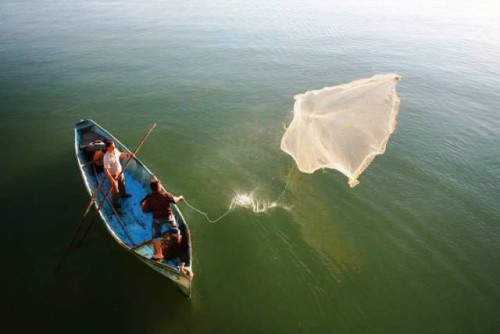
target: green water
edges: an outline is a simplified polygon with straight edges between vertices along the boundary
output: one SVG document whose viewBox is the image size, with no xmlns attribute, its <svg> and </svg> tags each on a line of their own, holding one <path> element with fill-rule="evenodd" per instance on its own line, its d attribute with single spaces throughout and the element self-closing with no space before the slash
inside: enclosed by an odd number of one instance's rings
<svg viewBox="0 0 500 334">
<path fill-rule="evenodd" d="M 0 2 L 0 128 L 2 148 L 1 203 L 3 318 L 7 332 L 100 333 L 500 333 L 500 190 L 499 132 L 500 128 L 500 8 L 496 1 L 326 1 L 130 1 L 5 1 Z M 226 211 L 234 194 L 252 192 L 262 201 L 274 201 L 289 182 L 281 202 L 291 209 L 276 208 L 260 214 L 238 207 L 217 224 L 210 224 L 196 212 L 181 204 L 193 236 L 195 278 L 192 299 L 185 299 L 167 280 L 121 250 L 100 223 L 95 225 L 82 248 L 73 251 L 61 273 L 53 272 L 89 200 L 79 174 L 73 150 L 73 124 L 81 118 L 93 118 L 133 150 L 152 123 L 159 124 L 138 155 L 174 194 L 183 194 L 191 203 L 214 218 Z M 345 177 L 335 170 L 303 175 L 292 168 L 294 160 L 279 149 L 284 124 L 292 119 L 293 95 L 390 71 L 404 76 L 398 88 L 402 103 L 397 128 L 383 156 L 377 157 L 361 178 L 360 186 L 350 190 Z"/>
</svg>

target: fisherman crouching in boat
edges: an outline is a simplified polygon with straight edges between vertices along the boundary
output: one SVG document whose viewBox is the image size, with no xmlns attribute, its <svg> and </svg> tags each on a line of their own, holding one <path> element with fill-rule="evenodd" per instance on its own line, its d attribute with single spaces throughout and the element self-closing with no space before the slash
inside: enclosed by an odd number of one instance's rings
<svg viewBox="0 0 500 334">
<path fill-rule="evenodd" d="M 152 193 L 146 196 L 141 202 L 141 206 L 143 213 L 147 213 L 152 212 L 153 216 L 152 229 L 152 233 L 154 248 L 154 255 L 153 260 L 158 261 L 162 261 L 164 258 L 161 240 L 162 233 L 161 232 L 162 225 L 166 225 L 169 230 L 169 232 L 177 242 L 177 244 L 180 244 L 182 239 L 178 224 L 171 209 L 171 203 L 175 204 L 184 200 L 184 196 L 175 196 L 168 192 L 163 192 L 161 189 L 161 183 L 157 178 L 150 182 L 150 186 Z"/>
<path fill-rule="evenodd" d="M 133 153 L 124 153 L 119 151 L 115 146 L 113 141 L 106 141 L 106 152 L 103 158 L 103 165 L 105 174 L 112 188 L 112 195 L 113 205 L 118 209 L 122 207 L 118 201 L 119 197 L 126 198 L 132 196 L 126 192 L 125 181 L 124 176 L 122 172 L 122 167 L 120 162 L 120 158 L 132 158 L 136 155 Z"/>
<path fill-rule="evenodd" d="M 102 173 L 104 170 L 104 161 L 103 163 L 104 156 L 106 152 L 106 149 L 95 150 L 92 156 L 93 163 L 95 167 L 96 172 L 98 173 Z"/>
</svg>

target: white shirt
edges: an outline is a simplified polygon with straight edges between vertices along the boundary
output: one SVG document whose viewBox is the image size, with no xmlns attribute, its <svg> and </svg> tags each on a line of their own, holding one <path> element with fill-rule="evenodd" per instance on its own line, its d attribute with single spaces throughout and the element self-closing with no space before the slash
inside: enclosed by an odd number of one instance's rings
<svg viewBox="0 0 500 334">
<path fill-rule="evenodd" d="M 121 152 L 116 148 L 115 148 L 113 153 L 106 152 L 103 159 L 103 164 L 105 169 L 109 169 L 110 172 L 112 176 L 117 176 L 122 171 L 122 167 L 120 163 L 120 156 Z"/>
</svg>

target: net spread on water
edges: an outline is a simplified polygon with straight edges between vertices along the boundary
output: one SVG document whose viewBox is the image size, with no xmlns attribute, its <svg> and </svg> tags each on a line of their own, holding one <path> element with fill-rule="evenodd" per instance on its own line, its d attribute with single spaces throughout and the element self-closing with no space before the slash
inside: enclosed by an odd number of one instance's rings
<svg viewBox="0 0 500 334">
<path fill-rule="evenodd" d="M 314 90 L 295 96 L 294 116 L 292 121 L 282 138 L 281 149 L 292 156 L 296 162 L 299 170 L 306 173 L 311 173 L 321 168 L 331 168 L 340 171 L 349 178 L 349 184 L 352 188 L 359 183 L 358 178 L 373 160 L 375 156 L 384 153 L 390 135 L 394 132 L 400 101 L 396 91 L 396 85 L 402 77 L 397 74 L 384 74 L 318 90 Z"/>
</svg>

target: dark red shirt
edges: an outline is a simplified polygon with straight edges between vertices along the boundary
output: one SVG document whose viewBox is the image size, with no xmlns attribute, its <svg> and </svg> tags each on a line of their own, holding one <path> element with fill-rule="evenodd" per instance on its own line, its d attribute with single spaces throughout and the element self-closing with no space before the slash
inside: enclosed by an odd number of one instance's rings
<svg viewBox="0 0 500 334">
<path fill-rule="evenodd" d="M 162 192 L 158 193 L 153 193 L 148 195 L 141 203 L 143 212 L 147 213 L 148 212 L 153 212 L 153 218 L 156 219 L 166 218 L 172 214 L 172 210 L 170 206 L 171 203 L 175 203 L 173 196 L 168 192 Z"/>
</svg>

